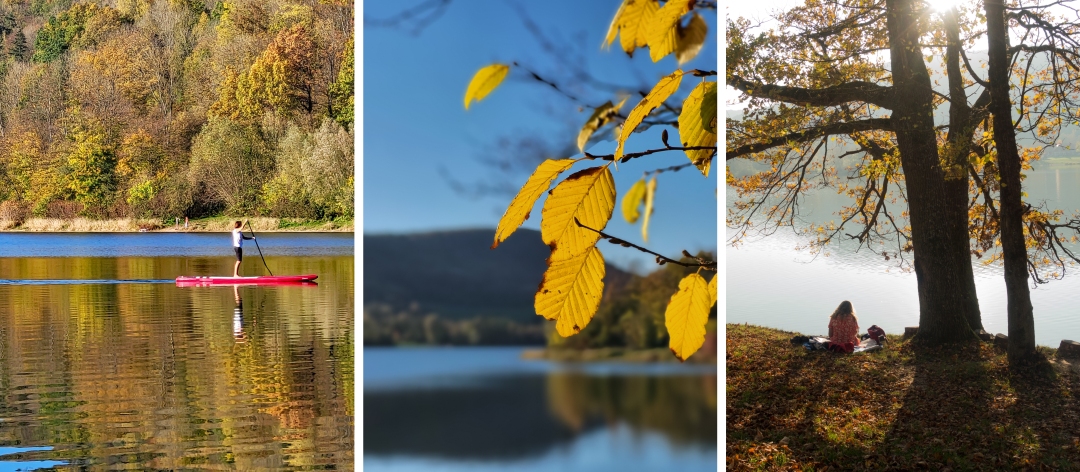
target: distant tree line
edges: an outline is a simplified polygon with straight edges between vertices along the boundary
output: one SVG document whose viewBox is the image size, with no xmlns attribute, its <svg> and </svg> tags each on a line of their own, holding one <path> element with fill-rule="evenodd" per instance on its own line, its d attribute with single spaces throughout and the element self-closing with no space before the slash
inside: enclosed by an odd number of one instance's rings
<svg viewBox="0 0 1080 472">
<path fill-rule="evenodd" d="M 327 219 L 353 216 L 353 102 L 353 2 L 346 0 L 199 1 L 195 0 L 17 0 L 0 2 L 0 215 L 10 220 L 32 216 L 67 218 L 76 216 L 164 218 L 238 214 Z"/>
<path fill-rule="evenodd" d="M 538 316 L 535 323 L 522 323 L 505 318 L 493 317 L 477 317 L 461 320 L 450 319 L 435 312 L 427 311 L 417 304 L 406 307 L 395 307 L 389 304 L 371 303 L 364 307 L 364 346 L 417 344 L 438 345 L 546 345 L 552 348 L 581 349 L 611 347 L 622 347 L 632 349 L 647 349 L 667 346 L 669 341 L 664 318 L 666 307 L 672 295 L 677 292 L 680 280 L 697 269 L 668 264 L 645 276 L 634 276 L 620 289 L 609 294 L 591 323 L 576 335 L 565 338 L 557 334 L 553 327 Z M 716 336 L 716 308 L 713 307 L 708 324 L 708 336 Z M 701 252 L 695 256 L 711 260 L 715 259 L 715 253 Z"/>
<path fill-rule="evenodd" d="M 364 308 L 364 346 L 422 345 L 484 345 L 488 346 L 497 345 L 511 346 L 532 345 L 543 345 L 545 341 L 544 327 L 538 318 L 537 323 L 521 323 L 505 318 L 481 316 L 460 320 L 443 317 L 436 313 L 424 312 L 415 304 L 405 309 L 396 309 L 386 304 L 371 304 Z"/>
</svg>

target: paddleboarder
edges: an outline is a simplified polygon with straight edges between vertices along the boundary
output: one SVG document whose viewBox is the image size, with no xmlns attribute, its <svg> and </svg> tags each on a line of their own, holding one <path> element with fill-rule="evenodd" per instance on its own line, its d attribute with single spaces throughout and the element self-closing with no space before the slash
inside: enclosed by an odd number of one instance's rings
<svg viewBox="0 0 1080 472">
<path fill-rule="evenodd" d="M 241 229 L 242 225 L 241 221 L 237 220 L 234 224 L 234 228 L 232 231 L 232 238 L 236 261 L 234 267 L 234 277 L 239 277 L 238 271 L 242 261 L 242 248 L 243 240 L 250 240 L 254 237 L 249 237 L 243 234 Z"/>
</svg>

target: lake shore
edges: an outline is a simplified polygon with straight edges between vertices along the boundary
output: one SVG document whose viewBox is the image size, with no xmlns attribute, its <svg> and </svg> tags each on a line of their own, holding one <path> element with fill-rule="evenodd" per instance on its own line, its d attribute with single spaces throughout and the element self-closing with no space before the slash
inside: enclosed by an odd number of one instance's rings
<svg viewBox="0 0 1080 472">
<path fill-rule="evenodd" d="M 728 324 L 726 349 L 727 395 L 727 469 L 732 470 L 1003 470 L 1071 469 L 1080 455 L 1080 441 L 1072 427 L 1080 422 L 1080 400 L 1074 392 L 1080 391 L 1080 361 L 1057 359 L 1055 349 L 1038 347 L 1049 361 L 1018 373 L 1010 372 L 1004 351 L 987 342 L 949 349 L 922 349 L 892 335 L 884 350 L 854 355 L 812 352 L 788 342 L 796 333 L 742 324 Z"/>
<path fill-rule="evenodd" d="M 159 219 L 136 219 L 132 218 L 102 219 L 77 218 L 67 219 L 45 218 L 29 218 L 21 222 L 0 220 L 0 231 L 9 232 L 226 232 L 231 231 L 236 220 L 247 221 L 250 226 L 245 226 L 245 231 L 252 230 L 259 232 L 354 232 L 354 219 L 322 220 L 311 220 L 288 218 L 250 217 L 213 217 L 188 220 L 186 227 L 183 219 L 164 222 Z"/>
<path fill-rule="evenodd" d="M 525 350 L 522 354 L 522 359 L 533 360 L 545 360 L 557 362 L 617 362 L 640 363 L 676 363 L 680 361 L 666 348 L 640 349 L 610 348 L 579 349 L 566 349 L 536 348 Z M 703 349 L 688 358 L 686 363 L 697 364 L 716 364 L 717 360 L 715 354 L 711 354 Z"/>
</svg>

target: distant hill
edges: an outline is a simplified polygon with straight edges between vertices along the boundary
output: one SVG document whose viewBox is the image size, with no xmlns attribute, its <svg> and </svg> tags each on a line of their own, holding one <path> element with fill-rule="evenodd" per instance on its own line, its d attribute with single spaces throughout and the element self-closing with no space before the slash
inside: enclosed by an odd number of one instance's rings
<svg viewBox="0 0 1080 472">
<path fill-rule="evenodd" d="M 433 312 L 443 317 L 460 319 L 481 316 L 508 318 L 520 322 L 537 322 L 541 320 L 533 309 L 533 298 L 546 268 L 546 260 L 550 252 L 536 230 L 520 229 L 495 250 L 490 250 L 494 229 L 477 229 L 391 235 L 363 235 L 363 301 L 365 306 L 376 303 L 403 309 L 416 302 L 422 312 Z M 608 264 L 605 280 L 605 299 L 620 289 L 634 276 Z"/>
</svg>

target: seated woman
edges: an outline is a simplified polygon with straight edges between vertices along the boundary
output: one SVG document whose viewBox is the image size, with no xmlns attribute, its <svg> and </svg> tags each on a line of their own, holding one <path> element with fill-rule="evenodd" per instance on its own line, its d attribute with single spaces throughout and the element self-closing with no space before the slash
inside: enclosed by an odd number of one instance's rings
<svg viewBox="0 0 1080 472">
<path fill-rule="evenodd" d="M 838 307 L 830 317 L 829 328 L 829 337 L 831 343 L 845 346 L 849 342 L 853 348 L 859 344 L 858 334 L 859 332 L 858 321 L 851 303 L 845 300 Z"/>
</svg>

